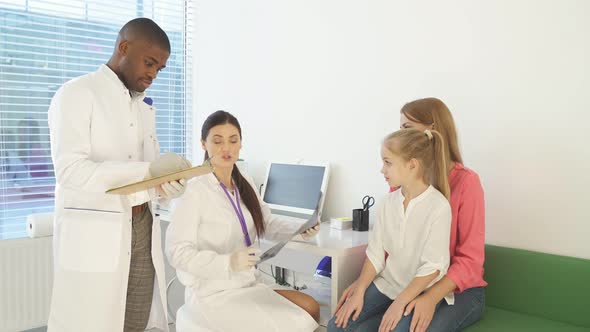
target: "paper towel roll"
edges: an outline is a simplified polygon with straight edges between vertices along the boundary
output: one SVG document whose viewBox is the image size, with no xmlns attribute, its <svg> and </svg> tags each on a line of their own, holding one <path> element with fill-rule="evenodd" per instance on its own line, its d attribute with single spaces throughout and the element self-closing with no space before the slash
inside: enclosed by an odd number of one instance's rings
<svg viewBox="0 0 590 332">
<path fill-rule="evenodd" d="M 30 238 L 42 237 L 49 236 L 53 235 L 53 223 L 54 213 L 37 213 L 28 215 L 27 220 L 27 232 Z"/>
</svg>

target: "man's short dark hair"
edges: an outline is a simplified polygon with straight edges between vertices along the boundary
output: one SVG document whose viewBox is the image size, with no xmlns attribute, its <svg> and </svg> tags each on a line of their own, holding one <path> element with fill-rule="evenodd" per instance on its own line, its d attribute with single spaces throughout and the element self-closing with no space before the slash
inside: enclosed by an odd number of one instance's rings
<svg viewBox="0 0 590 332">
<path fill-rule="evenodd" d="M 143 39 L 156 44 L 161 48 L 168 51 L 169 54 L 171 51 L 170 41 L 167 35 L 155 22 L 148 18 L 136 18 L 126 23 L 119 32 L 119 36 L 126 40 L 138 40 Z"/>
</svg>

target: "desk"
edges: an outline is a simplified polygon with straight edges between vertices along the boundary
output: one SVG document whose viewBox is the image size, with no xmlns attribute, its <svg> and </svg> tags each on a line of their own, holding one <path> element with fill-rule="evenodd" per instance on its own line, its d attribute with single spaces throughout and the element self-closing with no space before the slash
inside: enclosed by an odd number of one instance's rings
<svg viewBox="0 0 590 332">
<path fill-rule="evenodd" d="M 338 300 L 345 289 L 358 278 L 364 262 L 366 255 L 365 253 L 368 241 L 368 232 L 362 232 L 352 231 L 351 229 L 341 230 L 331 228 L 329 222 L 323 222 L 318 235 L 308 242 L 298 242 L 292 241 L 287 244 L 279 254 L 265 263 L 279 266 L 284 268 L 301 272 L 310 272 L 309 267 L 305 267 L 301 262 L 293 259 L 294 255 L 305 257 L 306 254 L 319 257 L 330 256 L 332 260 L 331 295 L 331 314 L 334 314 Z M 273 244 L 268 241 L 261 241 L 261 249 L 265 250 Z M 315 266 L 313 266 L 312 271 L 315 271 Z"/>
<path fill-rule="evenodd" d="M 340 230 L 331 228 L 329 222 L 322 222 L 319 234 L 307 242 L 299 242 L 291 241 L 280 251 L 278 255 L 264 263 L 279 266 L 294 271 L 313 274 L 318 263 L 323 257 L 328 256 L 332 257 L 332 269 L 330 303 L 330 316 L 334 314 L 338 300 L 343 292 L 359 275 L 366 256 L 366 250 L 369 232 L 357 232 L 350 229 Z M 177 282 L 176 289 L 168 297 L 169 310 L 170 316 L 173 322 L 177 310 L 184 302 L 184 288 Z M 166 259 L 166 268 L 167 282 L 175 277 L 174 269 L 169 266 Z M 261 240 L 260 245 L 263 251 L 272 246 L 273 242 Z M 165 211 L 160 211 L 162 221 L 170 221 L 169 214 Z M 165 232 L 168 222 L 162 224 L 162 243 L 164 243 Z M 321 327 L 316 331 L 325 331 L 325 327 Z M 325 324 L 324 320 L 329 317 L 323 317 L 321 323 Z"/>
</svg>

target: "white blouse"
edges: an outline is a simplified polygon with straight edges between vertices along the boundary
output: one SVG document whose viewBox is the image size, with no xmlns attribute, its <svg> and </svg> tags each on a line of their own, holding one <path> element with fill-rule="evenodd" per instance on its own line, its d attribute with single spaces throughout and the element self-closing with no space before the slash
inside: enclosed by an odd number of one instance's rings
<svg viewBox="0 0 590 332">
<path fill-rule="evenodd" d="M 235 211 L 216 177 L 212 173 L 189 181 L 185 192 L 176 202 L 171 223 L 168 228 L 166 238 L 166 253 L 171 265 L 176 268 L 179 280 L 187 287 L 187 301 L 194 296 L 201 297 L 225 290 L 251 286 L 259 282 L 259 275 L 257 269 L 239 272 L 230 272 L 229 258 L 232 253 L 246 246 L 240 223 Z M 254 189 L 261 205 L 265 227 L 265 239 L 280 240 L 292 234 L 300 225 L 283 220 L 272 215 L 270 209 Z M 252 244 L 256 244 L 256 232 L 252 217 L 241 197 L 240 202 Z M 251 177 L 244 175 L 252 187 L 256 188 Z"/>
<path fill-rule="evenodd" d="M 427 286 L 430 287 L 445 275 L 449 266 L 450 255 L 449 250 L 451 219 L 451 209 L 448 200 L 437 190 L 430 185 L 424 192 L 410 201 L 405 210 L 403 205 L 404 197 L 401 189 L 386 195 L 378 210 L 377 221 L 369 237 L 368 247 L 366 252 L 368 258 L 376 270 L 377 276 L 374 281 L 377 288 L 391 299 L 395 299 L 410 283 L 416 277 L 427 276 L 439 270 L 438 276 Z M 454 297 L 452 292 L 445 297 L 448 304 L 454 304 Z"/>
</svg>

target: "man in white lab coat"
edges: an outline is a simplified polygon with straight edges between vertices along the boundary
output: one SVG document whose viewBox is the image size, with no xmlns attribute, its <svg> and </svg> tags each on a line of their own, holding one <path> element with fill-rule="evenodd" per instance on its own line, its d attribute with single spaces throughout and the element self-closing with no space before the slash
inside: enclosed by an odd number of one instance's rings
<svg viewBox="0 0 590 332">
<path fill-rule="evenodd" d="M 170 54 L 170 45 L 166 33 L 150 19 L 140 18 L 128 22 L 119 32 L 112 58 L 95 72 L 74 79 L 64 84 L 53 97 L 49 111 L 49 120 L 52 156 L 56 174 L 54 253 L 55 272 L 51 308 L 48 325 L 48 332 L 93 332 L 142 331 L 147 327 L 168 331 L 167 321 L 164 267 L 159 221 L 152 207 L 152 200 L 178 197 L 184 190 L 184 181 L 167 183 L 156 189 L 129 195 L 116 195 L 104 194 L 107 189 L 137 181 L 167 171 L 172 171 L 191 165 L 183 158 L 173 153 L 159 159 L 159 145 L 156 138 L 155 111 L 144 92 L 164 67 Z"/>
</svg>

